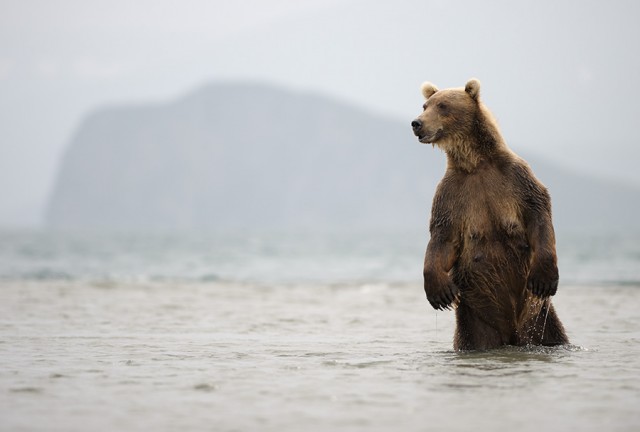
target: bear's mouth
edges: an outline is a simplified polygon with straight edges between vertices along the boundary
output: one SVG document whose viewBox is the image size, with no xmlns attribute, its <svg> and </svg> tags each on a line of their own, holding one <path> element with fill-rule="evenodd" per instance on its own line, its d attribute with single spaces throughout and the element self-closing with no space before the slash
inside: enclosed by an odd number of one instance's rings
<svg viewBox="0 0 640 432">
<path fill-rule="evenodd" d="M 432 134 L 423 134 L 418 136 L 419 142 L 421 143 L 428 144 L 432 144 L 436 141 L 441 138 L 442 134 L 442 129 L 438 129 L 437 131 Z"/>
</svg>

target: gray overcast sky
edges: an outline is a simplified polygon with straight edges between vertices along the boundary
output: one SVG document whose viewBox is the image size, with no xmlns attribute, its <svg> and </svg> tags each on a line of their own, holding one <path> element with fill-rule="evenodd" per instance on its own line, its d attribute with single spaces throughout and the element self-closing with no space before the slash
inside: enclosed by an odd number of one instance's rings
<svg viewBox="0 0 640 432">
<path fill-rule="evenodd" d="M 567 167 L 640 184 L 640 148 L 635 128 L 639 115 L 640 88 L 636 84 L 640 70 L 640 1 L 411 1 L 370 2 L 357 0 L 242 0 L 238 1 L 96 0 L 0 1 L 0 225 L 37 224 L 66 145 L 82 119 L 89 111 L 107 104 L 170 100 L 211 80 L 258 80 L 296 89 L 327 94 L 374 111 L 387 114 L 409 124 L 422 105 L 418 89 L 422 81 L 431 80 L 441 87 L 460 86 L 474 75 L 483 82 L 483 99 L 496 115 L 512 148 L 538 153 Z"/>
</svg>

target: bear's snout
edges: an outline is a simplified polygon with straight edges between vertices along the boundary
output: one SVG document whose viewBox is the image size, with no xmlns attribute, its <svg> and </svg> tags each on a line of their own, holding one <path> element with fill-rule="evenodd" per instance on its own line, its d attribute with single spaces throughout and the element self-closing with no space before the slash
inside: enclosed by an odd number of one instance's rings
<svg viewBox="0 0 640 432">
<path fill-rule="evenodd" d="M 411 122 L 411 124 L 412 128 L 415 135 L 419 135 L 422 127 L 422 121 L 418 119 L 416 119 Z"/>
</svg>

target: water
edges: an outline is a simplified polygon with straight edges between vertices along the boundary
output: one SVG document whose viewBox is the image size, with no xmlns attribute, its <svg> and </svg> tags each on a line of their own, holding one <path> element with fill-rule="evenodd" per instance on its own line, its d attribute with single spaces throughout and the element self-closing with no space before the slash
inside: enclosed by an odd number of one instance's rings
<svg viewBox="0 0 640 432">
<path fill-rule="evenodd" d="M 126 235 L 7 232 L 0 234 L 0 430 L 97 430 L 214 430 L 218 431 L 275 430 L 490 430 L 638 430 L 640 426 L 640 265 L 640 242 L 628 237 L 569 236 L 559 241 L 562 282 L 554 303 L 574 345 L 557 348 L 509 348 L 486 352 L 458 353 L 452 352 L 453 313 L 432 311 L 423 296 L 420 279 L 425 238 L 421 233 L 279 234 L 167 234 Z"/>
</svg>

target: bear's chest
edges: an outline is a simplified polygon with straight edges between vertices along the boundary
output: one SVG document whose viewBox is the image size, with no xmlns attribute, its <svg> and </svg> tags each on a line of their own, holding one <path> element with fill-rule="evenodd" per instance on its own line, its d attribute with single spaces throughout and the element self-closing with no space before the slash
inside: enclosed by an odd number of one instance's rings
<svg viewBox="0 0 640 432">
<path fill-rule="evenodd" d="M 505 235 L 509 237 L 520 237 L 524 231 L 521 200 L 515 191 L 513 183 L 509 178 L 494 170 L 490 170 L 474 175 L 466 175 L 458 184 L 457 199 L 453 209 L 454 219 L 462 237 L 466 239 L 475 240 L 482 238 L 492 239 L 497 236 L 501 238 Z"/>
</svg>

